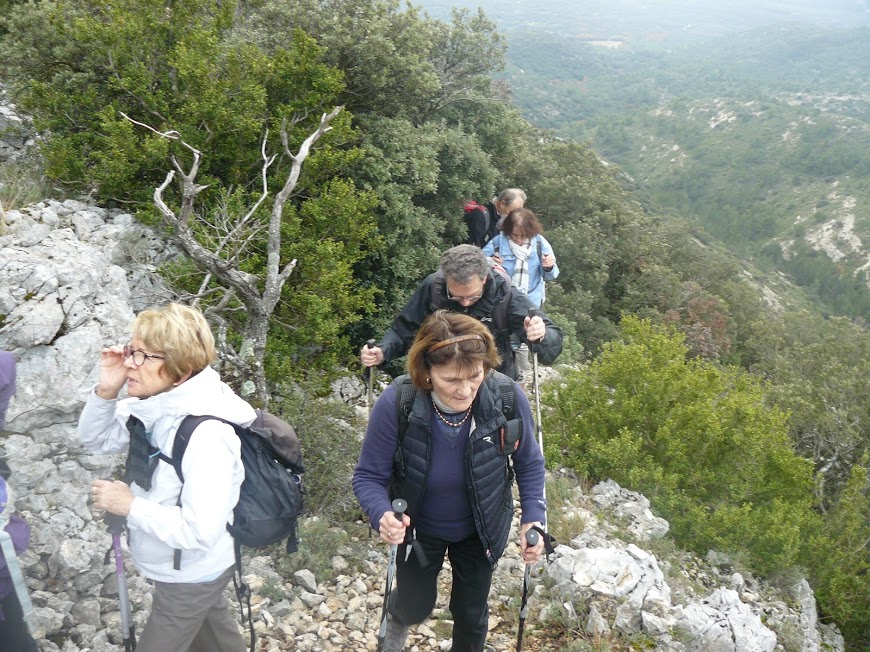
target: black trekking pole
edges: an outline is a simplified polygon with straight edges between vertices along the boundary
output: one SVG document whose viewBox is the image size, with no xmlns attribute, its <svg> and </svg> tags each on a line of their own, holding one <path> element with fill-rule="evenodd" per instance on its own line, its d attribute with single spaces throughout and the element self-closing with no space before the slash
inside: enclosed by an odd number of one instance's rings
<svg viewBox="0 0 870 652">
<path fill-rule="evenodd" d="M 532 358 L 533 383 L 535 402 L 535 414 L 537 442 L 542 455 L 544 455 L 543 434 L 541 423 L 540 390 L 539 386 L 537 353 L 539 346 L 539 342 L 529 342 L 529 347 Z M 533 546 L 537 544 L 540 536 L 544 536 L 544 543 L 547 559 L 552 551 L 554 539 L 547 533 L 547 516 L 545 511 L 541 529 L 535 526 L 526 532 L 526 540 L 528 544 Z M 525 569 L 522 601 L 520 611 L 520 617 L 518 629 L 517 652 L 521 650 L 524 626 L 528 608 L 528 589 L 530 581 L 530 565 L 527 564 Z M 537 310 L 530 308 L 528 312 L 529 319 L 538 316 Z M 542 488 L 542 497 L 546 506 L 546 482 Z"/>
<path fill-rule="evenodd" d="M 538 443 L 542 456 L 544 455 L 543 432 L 541 422 L 541 411 L 540 392 L 538 374 L 538 360 L 537 353 L 539 346 L 539 342 L 529 342 L 529 347 L 532 358 L 533 382 L 533 390 L 535 402 L 535 419 L 537 443 Z M 539 314 L 534 308 L 529 308 L 528 315 L 531 319 Z M 543 524 L 543 531 L 547 532 L 546 511 Z M 546 485 L 544 482 L 543 493 L 543 498 L 546 505 Z"/>
<path fill-rule="evenodd" d="M 386 636 L 388 610 L 393 581 L 396 570 L 396 563 L 398 544 L 390 544 L 389 562 L 386 582 L 384 590 L 384 595 L 381 621 L 378 636 L 377 652 L 383 652 L 383 648 Z M 391 504 L 395 518 L 402 522 L 404 513 L 407 508 L 407 502 L 402 499 L 394 499 Z"/>
<path fill-rule="evenodd" d="M 120 610 L 122 634 L 125 652 L 133 652 L 136 647 L 135 626 L 132 620 L 132 612 L 127 584 L 124 569 L 124 564 L 121 546 L 121 534 L 124 529 L 126 521 L 125 517 L 107 512 L 105 516 L 108 531 L 112 536 L 112 547 L 114 554 L 115 564 L 118 583 L 119 605 Z"/>
<path fill-rule="evenodd" d="M 523 590 L 519 616 L 518 635 L 516 647 L 516 652 L 521 652 L 524 629 L 524 626 L 528 610 L 528 591 L 530 584 L 530 578 L 531 564 L 526 564 L 524 573 Z M 532 547 L 538 544 L 539 539 L 539 535 L 537 531 L 533 529 L 528 529 L 525 535 L 528 546 Z"/>
<path fill-rule="evenodd" d="M 369 419 L 370 417 L 374 401 L 374 389 L 373 385 L 374 381 L 374 367 L 368 367 L 367 370 L 368 375 L 367 392 L 367 408 Z M 366 344 L 367 349 L 372 349 L 376 343 L 374 339 L 369 339 Z"/>
</svg>

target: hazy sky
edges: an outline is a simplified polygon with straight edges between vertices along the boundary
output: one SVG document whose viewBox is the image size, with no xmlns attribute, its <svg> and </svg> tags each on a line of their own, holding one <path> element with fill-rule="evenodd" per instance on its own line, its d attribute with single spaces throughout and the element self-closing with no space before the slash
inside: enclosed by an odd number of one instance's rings
<svg viewBox="0 0 870 652">
<path fill-rule="evenodd" d="M 412 0 L 416 5 L 425 7 L 434 17 L 447 18 L 451 6 L 474 8 L 480 6 L 504 30 L 530 29 L 550 31 L 569 36 L 601 38 L 625 37 L 634 38 L 654 38 L 668 35 L 703 37 L 714 36 L 787 22 L 796 22 L 844 28 L 870 26 L 870 0 L 583 0 Z"/>
</svg>

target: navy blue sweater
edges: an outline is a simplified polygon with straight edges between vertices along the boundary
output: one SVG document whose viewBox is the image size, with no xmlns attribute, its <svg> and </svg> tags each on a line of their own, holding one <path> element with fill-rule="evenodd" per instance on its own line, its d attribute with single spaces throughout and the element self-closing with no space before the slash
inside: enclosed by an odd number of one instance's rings
<svg viewBox="0 0 870 652">
<path fill-rule="evenodd" d="M 433 440 L 431 459 L 423 503 L 413 525 L 420 534 L 426 534 L 450 541 L 459 541 L 475 533 L 475 527 L 465 481 L 463 461 L 471 425 L 471 419 L 459 431 L 444 424 L 433 411 L 431 422 Z M 398 396 L 394 385 L 390 385 L 374 405 L 358 463 L 353 474 L 353 489 L 373 528 L 377 531 L 381 517 L 391 509 L 388 487 L 393 470 L 393 460 L 398 443 L 397 404 Z M 518 385 L 516 391 L 516 417 L 522 419 L 524 435 L 514 457 L 514 467 L 520 492 L 523 523 L 543 521 L 545 513 L 543 498 L 544 471 L 543 458 L 534 436 L 535 430 L 529 401 Z"/>
</svg>

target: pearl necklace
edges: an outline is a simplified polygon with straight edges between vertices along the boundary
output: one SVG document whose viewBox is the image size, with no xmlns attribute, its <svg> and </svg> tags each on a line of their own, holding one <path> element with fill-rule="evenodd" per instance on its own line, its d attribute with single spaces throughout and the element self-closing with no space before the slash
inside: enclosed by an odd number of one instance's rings
<svg viewBox="0 0 870 652">
<path fill-rule="evenodd" d="M 437 416 L 446 424 L 454 428 L 458 428 L 462 426 L 469 418 L 471 413 L 471 405 L 467 410 L 465 415 L 462 420 L 457 423 L 452 422 L 445 417 L 433 401 L 433 407 Z"/>
</svg>

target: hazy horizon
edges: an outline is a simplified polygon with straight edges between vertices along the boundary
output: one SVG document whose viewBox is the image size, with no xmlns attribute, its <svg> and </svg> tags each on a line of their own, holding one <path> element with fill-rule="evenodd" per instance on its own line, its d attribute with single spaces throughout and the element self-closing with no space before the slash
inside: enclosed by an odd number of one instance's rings
<svg viewBox="0 0 870 652">
<path fill-rule="evenodd" d="M 606 4 L 590 0 L 417 0 L 413 3 L 422 7 L 435 17 L 442 19 L 449 17 L 451 6 L 474 9 L 479 6 L 504 31 L 532 30 L 549 32 L 571 38 L 632 41 L 637 42 L 681 42 L 718 37 L 731 33 L 795 22 L 832 28 L 853 28 L 870 26 L 870 0 L 732 0 L 712 5 L 691 0 L 612 0 Z"/>
</svg>

